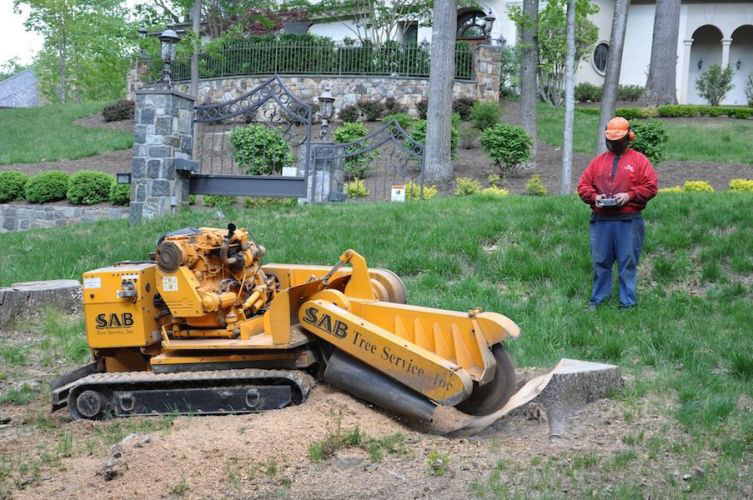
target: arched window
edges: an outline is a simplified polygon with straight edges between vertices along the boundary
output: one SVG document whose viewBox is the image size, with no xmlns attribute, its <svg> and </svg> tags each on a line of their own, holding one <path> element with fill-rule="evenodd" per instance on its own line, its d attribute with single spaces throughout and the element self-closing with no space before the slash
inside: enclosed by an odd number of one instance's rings
<svg viewBox="0 0 753 500">
<path fill-rule="evenodd" d="M 607 58 L 609 47 L 608 43 L 602 42 L 597 45 L 594 50 L 593 57 L 593 65 L 597 72 L 601 74 L 605 74 L 607 63 Z"/>
<path fill-rule="evenodd" d="M 485 27 L 485 19 L 486 14 L 482 10 L 474 9 L 469 11 L 463 12 L 458 16 L 457 25 L 458 26 L 456 38 L 460 40 L 477 40 L 486 38 Z"/>
</svg>

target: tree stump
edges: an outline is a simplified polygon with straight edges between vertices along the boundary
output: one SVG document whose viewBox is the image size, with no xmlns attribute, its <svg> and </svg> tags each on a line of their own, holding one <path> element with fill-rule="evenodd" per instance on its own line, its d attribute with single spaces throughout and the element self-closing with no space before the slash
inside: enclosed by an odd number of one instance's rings
<svg viewBox="0 0 753 500">
<path fill-rule="evenodd" d="M 6 288 L 0 288 L 0 328 L 6 327 L 12 323 L 31 318 L 47 308 L 52 308 L 61 312 L 72 313 L 81 312 L 82 294 L 82 286 L 77 280 L 51 280 L 49 281 L 42 281 L 18 283 Z"/>
</svg>

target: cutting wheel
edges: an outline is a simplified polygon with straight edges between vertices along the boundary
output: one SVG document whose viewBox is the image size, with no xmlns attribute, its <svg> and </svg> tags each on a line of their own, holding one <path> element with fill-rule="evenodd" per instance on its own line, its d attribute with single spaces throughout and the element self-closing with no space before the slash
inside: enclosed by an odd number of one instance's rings
<svg viewBox="0 0 753 500">
<path fill-rule="evenodd" d="M 512 362 L 506 350 L 500 343 L 492 347 L 492 352 L 496 362 L 496 368 L 493 380 L 482 386 L 475 387 L 471 395 L 465 400 L 456 406 L 457 409 L 469 415 L 480 416 L 488 415 L 503 407 L 511 397 L 515 388 L 516 381 L 514 367 Z"/>
</svg>

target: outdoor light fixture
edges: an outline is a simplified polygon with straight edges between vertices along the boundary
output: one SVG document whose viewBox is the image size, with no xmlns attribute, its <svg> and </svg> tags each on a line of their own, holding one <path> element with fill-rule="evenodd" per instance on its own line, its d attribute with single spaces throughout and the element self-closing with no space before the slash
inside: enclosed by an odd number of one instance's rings
<svg viewBox="0 0 753 500">
<path fill-rule="evenodd" d="M 177 45 L 179 38 L 176 32 L 170 28 L 161 33 L 158 37 L 161 43 L 161 54 L 164 66 L 163 67 L 163 74 L 162 81 L 168 89 L 172 88 L 171 71 L 171 64 L 175 60 Z"/>
<path fill-rule="evenodd" d="M 697 64 L 698 70 L 701 70 L 703 66 L 703 61 L 701 58 L 698 62 L 698 66 Z"/>
<path fill-rule="evenodd" d="M 138 28 L 138 32 L 140 40 L 141 40 L 145 39 L 148 33 L 147 29 L 142 26 Z M 142 58 L 146 58 L 148 55 L 146 49 L 142 43 L 140 54 L 141 59 Z"/>
<path fill-rule="evenodd" d="M 736 69 L 739 70 L 741 69 L 742 63 L 741 59 L 738 59 L 737 63 L 736 64 Z"/>
<path fill-rule="evenodd" d="M 490 9 L 488 13 L 484 18 L 485 26 L 485 31 L 486 41 L 489 42 L 491 41 L 491 37 L 492 29 L 494 23 L 496 19 Z"/>
<path fill-rule="evenodd" d="M 131 184 L 131 173 L 117 173 L 116 176 L 116 180 L 117 184 Z"/>
<path fill-rule="evenodd" d="M 322 121 L 320 132 L 321 141 L 326 141 L 328 131 L 329 121 L 332 117 L 334 113 L 334 107 L 335 97 L 331 94 L 329 85 L 325 84 L 323 87 L 324 91 L 318 98 L 320 105 L 319 111 Z"/>
<path fill-rule="evenodd" d="M 426 38 L 424 36 L 424 38 L 420 44 L 420 48 L 425 52 L 429 50 L 430 46 L 430 44 Z"/>
</svg>

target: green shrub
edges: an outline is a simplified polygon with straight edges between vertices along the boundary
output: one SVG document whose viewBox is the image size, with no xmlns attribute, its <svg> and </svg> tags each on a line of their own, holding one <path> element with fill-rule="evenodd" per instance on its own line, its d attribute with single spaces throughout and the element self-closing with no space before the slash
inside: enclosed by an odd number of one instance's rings
<svg viewBox="0 0 753 500">
<path fill-rule="evenodd" d="M 189 206 L 192 206 L 196 204 L 197 199 L 197 195 L 193 194 L 189 194 L 189 198 L 188 203 L 189 201 Z"/>
<path fill-rule="evenodd" d="M 582 103 L 591 102 L 600 102 L 604 88 L 587 82 L 583 82 L 576 85 L 574 90 L 575 100 Z"/>
<path fill-rule="evenodd" d="M 235 162 L 250 175 L 264 175 L 281 174 L 283 167 L 291 166 L 294 162 L 290 146 L 280 132 L 268 126 L 259 124 L 253 124 L 242 127 L 235 127 L 230 134 L 230 140 L 235 150 L 234 155 Z"/>
<path fill-rule="evenodd" d="M 417 114 L 419 119 L 424 119 L 424 121 L 427 117 L 428 105 L 428 100 L 429 99 L 425 98 L 420 101 L 416 103 L 416 108 Z"/>
<path fill-rule="evenodd" d="M 405 184 L 406 200 L 419 200 L 421 197 L 421 191 L 420 184 L 410 181 Z M 428 200 L 433 198 L 437 196 L 438 192 L 438 188 L 436 186 L 430 185 L 425 184 L 423 188 L 423 199 Z"/>
<path fill-rule="evenodd" d="M 647 108 L 618 108 L 615 113 L 616 116 L 624 117 L 626 119 L 630 121 L 637 119 L 644 119 L 651 118 L 656 116 L 657 112 L 656 108 L 649 107 Z"/>
<path fill-rule="evenodd" d="M 660 193 L 681 193 L 683 192 L 683 188 L 679 186 L 674 186 L 672 187 L 665 188 L 661 188 L 657 191 Z"/>
<path fill-rule="evenodd" d="M 600 109 L 596 107 L 576 107 L 575 110 L 576 111 L 583 114 L 588 115 L 594 115 L 599 116 L 600 114 Z"/>
<path fill-rule="evenodd" d="M 348 198 L 362 198 L 368 196 L 369 192 L 364 183 L 362 179 L 354 179 L 346 184 L 346 194 Z"/>
<path fill-rule="evenodd" d="M 70 177 L 68 185 L 67 198 L 71 203 L 79 205 L 91 205 L 103 202 L 109 200 L 110 191 L 114 180 L 112 176 L 102 172 L 90 171 L 83 170 L 75 173 Z"/>
<path fill-rule="evenodd" d="M 655 165 L 661 162 L 664 158 L 668 136 L 661 121 L 655 120 L 648 120 L 644 121 L 636 121 L 630 125 L 635 133 L 636 137 L 632 147 L 636 150 L 646 155 L 651 162 Z"/>
<path fill-rule="evenodd" d="M 733 111 L 732 117 L 733 116 L 738 119 L 747 119 L 753 116 L 753 109 L 749 108 L 738 108 Z"/>
<path fill-rule="evenodd" d="M 409 114 L 402 112 L 396 113 L 385 115 L 382 119 L 383 123 L 388 123 L 393 120 L 397 122 L 405 131 L 409 131 L 413 124 L 414 120 Z"/>
<path fill-rule="evenodd" d="M 472 127 L 466 126 L 460 127 L 458 132 L 459 144 L 462 149 L 469 150 L 474 148 L 477 135 L 478 135 L 478 131 Z"/>
<path fill-rule="evenodd" d="M 203 202 L 206 207 L 217 208 L 228 208 L 234 206 L 238 200 L 235 196 L 217 195 L 203 195 Z"/>
<path fill-rule="evenodd" d="M 500 197 L 509 195 L 509 190 L 495 186 L 491 186 L 481 190 L 481 194 L 485 196 Z"/>
<path fill-rule="evenodd" d="M 618 101 L 626 101 L 633 102 L 638 100 L 644 89 L 645 88 L 639 85 L 619 85 L 618 90 Z"/>
<path fill-rule="evenodd" d="M 251 209 L 263 207 L 291 207 L 296 206 L 298 202 L 296 198 L 287 198 L 265 197 L 244 197 L 243 202 L 244 208 Z"/>
<path fill-rule="evenodd" d="M 501 181 L 502 180 L 500 176 L 492 173 L 487 176 L 487 181 L 491 187 L 499 187 L 499 185 Z"/>
<path fill-rule="evenodd" d="M 740 178 L 736 179 L 732 179 L 729 184 L 730 190 L 734 192 L 753 192 L 753 179 L 743 179 Z"/>
<path fill-rule="evenodd" d="M 40 173 L 30 178 L 27 182 L 25 188 L 25 196 L 26 200 L 32 203 L 42 203 L 52 201 L 56 201 L 65 199 L 68 191 L 69 176 L 64 172 L 52 170 Z"/>
<path fill-rule="evenodd" d="M 542 181 L 539 175 L 533 175 L 527 182 L 525 191 L 527 195 L 536 196 L 542 196 L 546 195 L 548 191 L 546 187 Z"/>
<path fill-rule="evenodd" d="M 128 205 L 130 201 L 131 188 L 131 184 L 120 184 L 114 181 L 111 185 L 108 198 L 111 203 L 115 205 Z"/>
<path fill-rule="evenodd" d="M 479 101 L 474 104 L 470 114 L 470 118 L 476 129 L 483 131 L 496 125 L 500 122 L 501 109 L 498 103 L 493 101 Z"/>
<path fill-rule="evenodd" d="M 683 191 L 688 192 L 714 192 L 713 187 L 706 181 L 699 180 L 695 181 L 688 180 L 684 183 L 683 187 Z"/>
<path fill-rule="evenodd" d="M 367 121 L 377 121 L 385 114 L 385 104 L 379 99 L 374 99 L 362 98 L 357 104 L 360 111 Z"/>
<path fill-rule="evenodd" d="M 24 196 L 24 190 L 28 179 L 27 175 L 17 171 L 6 171 L 4 172 L 0 172 L 0 203 L 3 203 L 17 199 L 22 199 Z"/>
<path fill-rule="evenodd" d="M 465 196 L 477 193 L 481 191 L 481 185 L 479 181 L 471 178 L 458 177 L 456 180 L 456 185 L 455 196 Z"/>
<path fill-rule="evenodd" d="M 453 112 L 458 113 L 461 118 L 461 120 L 466 121 L 470 119 L 471 111 L 474 105 L 478 101 L 472 97 L 460 97 L 453 100 L 452 107 Z"/>
<path fill-rule="evenodd" d="M 696 79 L 696 87 L 700 96 L 707 100 L 713 106 L 718 106 L 732 87 L 733 70 L 729 66 L 723 69 L 717 64 L 713 64 Z"/>
<path fill-rule="evenodd" d="M 726 116 L 742 119 L 747 119 L 753 116 L 753 112 L 750 108 L 734 106 L 720 106 L 698 105 L 663 105 L 656 108 L 656 115 L 660 117 L 680 117 L 687 118 L 699 116 L 709 116 L 713 117 Z"/>
<path fill-rule="evenodd" d="M 407 107 L 399 102 L 399 100 L 392 96 L 386 98 L 384 102 L 385 110 L 387 114 L 407 113 Z"/>
<path fill-rule="evenodd" d="M 530 159 L 531 149 L 532 143 L 531 139 L 523 128 L 519 126 L 501 123 L 484 131 L 481 138 L 481 144 L 486 154 L 501 171 L 502 175 L 508 174 L 520 165 Z"/>
<path fill-rule="evenodd" d="M 413 128 L 410 133 L 413 140 L 421 144 L 425 144 L 427 121 L 425 120 L 417 120 L 415 123 Z M 456 158 L 457 145 L 458 141 L 458 128 L 453 119 L 453 124 L 451 130 L 451 155 L 452 159 Z"/>
<path fill-rule="evenodd" d="M 748 106 L 753 107 L 753 72 L 748 77 L 745 88 L 744 92 L 746 97 Z"/>
<path fill-rule="evenodd" d="M 134 118 L 135 105 L 134 101 L 124 99 L 105 106 L 102 110 L 103 117 L 106 122 L 120 121 Z"/>
<path fill-rule="evenodd" d="M 356 154 L 345 159 L 344 172 L 347 179 L 362 179 L 368 176 L 369 172 L 369 164 L 373 156 L 376 152 L 366 153 Z M 369 130 L 362 123 L 355 122 L 351 123 L 346 123 L 333 131 L 333 137 L 337 143 L 345 144 L 353 142 L 367 135 Z M 345 149 L 348 153 L 354 153 L 358 146 L 351 146 Z"/>
<path fill-rule="evenodd" d="M 358 121 L 360 117 L 360 111 L 358 106 L 352 104 L 344 106 L 340 109 L 339 115 L 340 119 L 345 123 L 353 123 Z"/>
</svg>

